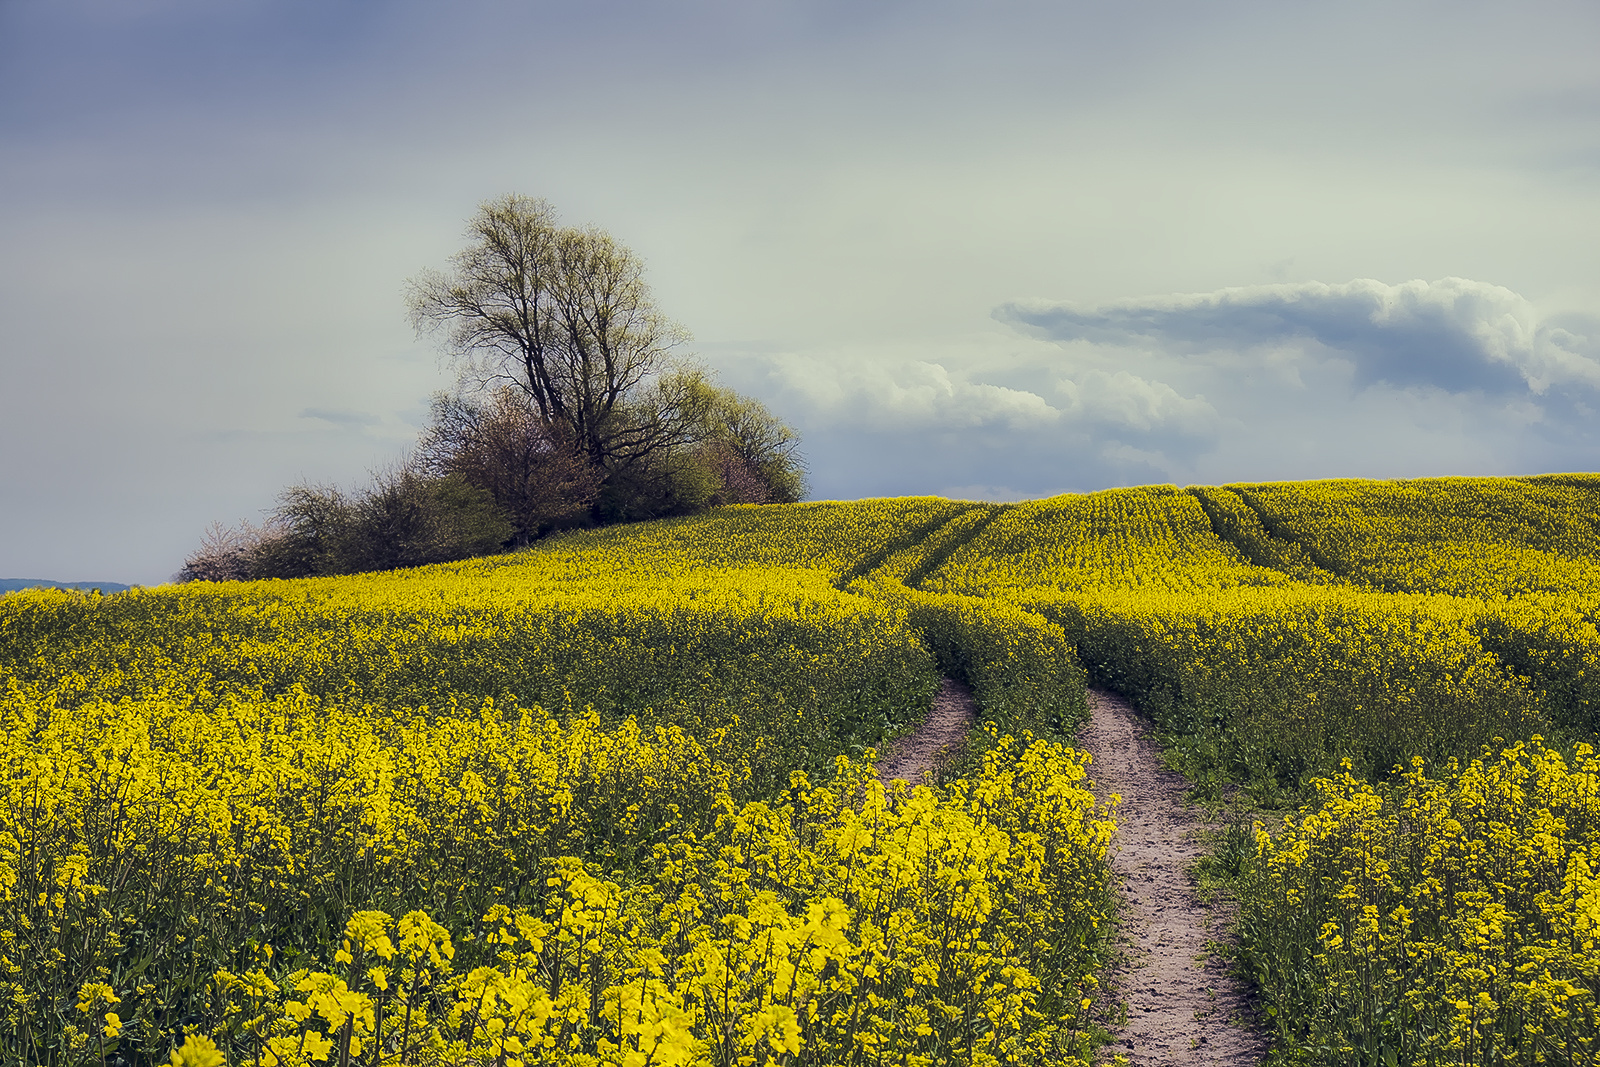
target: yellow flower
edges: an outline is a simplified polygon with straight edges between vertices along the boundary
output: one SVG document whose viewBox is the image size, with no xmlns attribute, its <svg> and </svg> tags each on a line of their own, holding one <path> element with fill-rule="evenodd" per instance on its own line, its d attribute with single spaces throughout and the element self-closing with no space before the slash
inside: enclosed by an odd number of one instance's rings
<svg viewBox="0 0 1600 1067">
<path fill-rule="evenodd" d="M 333 1042 L 318 1032 L 313 1030 L 305 1033 L 303 1043 L 304 1054 L 308 1059 L 319 1062 L 326 1061 L 333 1048 Z"/>
<path fill-rule="evenodd" d="M 172 1067 L 224 1067 L 226 1058 L 211 1039 L 200 1035 L 188 1035 L 181 1048 L 174 1048 L 171 1053 L 169 1062 Z"/>
<path fill-rule="evenodd" d="M 79 989 L 77 1009 L 80 1013 L 91 1014 L 102 1004 L 109 1006 L 120 1003 L 120 999 L 116 996 L 112 987 L 107 984 L 98 982 L 85 982 Z"/>
</svg>

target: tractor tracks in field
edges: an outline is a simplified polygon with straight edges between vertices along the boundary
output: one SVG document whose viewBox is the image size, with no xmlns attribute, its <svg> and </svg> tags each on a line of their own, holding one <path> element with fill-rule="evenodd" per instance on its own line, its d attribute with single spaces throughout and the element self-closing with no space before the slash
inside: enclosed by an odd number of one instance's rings
<svg viewBox="0 0 1600 1067">
<path fill-rule="evenodd" d="M 1133 1067 L 1256 1067 L 1265 1051 L 1250 992 L 1213 949 L 1230 938 L 1224 913 L 1199 901 L 1189 870 L 1205 850 L 1199 834 L 1210 825 L 1184 798 L 1189 782 L 1164 766 L 1147 722 L 1123 699 L 1107 691 L 1089 690 L 1090 721 L 1078 732 L 1077 745 L 1091 752 L 1090 777 L 1097 797 L 1121 796 L 1109 861 L 1120 901 L 1118 961 L 1109 975 L 1108 993 L 1126 1006 L 1126 1019 L 1106 1055 L 1121 1053 Z M 885 785 L 897 778 L 918 785 L 956 752 L 977 717 L 972 691 L 960 682 L 944 678 L 926 720 L 911 733 L 888 745 L 878 763 L 878 777 Z"/>
<path fill-rule="evenodd" d="M 939 569 L 957 552 L 980 535 L 986 527 L 1015 505 L 952 502 L 928 520 L 863 557 L 841 574 L 833 583 L 837 589 L 846 590 L 858 579 L 883 578 L 898 581 L 910 589 L 918 589 L 923 581 Z"/>
<path fill-rule="evenodd" d="M 925 774 L 934 773 L 958 750 L 976 718 L 976 707 L 972 692 L 965 684 L 945 677 L 935 694 L 928 716 L 913 732 L 889 743 L 877 763 L 879 780 L 886 786 L 893 780 L 902 779 L 912 786 L 923 784 Z"/>
<path fill-rule="evenodd" d="M 1205 849 L 1198 835 L 1209 825 L 1184 798 L 1188 782 L 1164 766 L 1148 725 L 1125 700 L 1107 691 L 1089 690 L 1090 720 L 1078 734 L 1078 744 L 1093 754 L 1090 775 L 1098 796 L 1120 795 L 1110 863 L 1121 901 L 1119 961 L 1110 975 L 1110 991 L 1126 1004 L 1127 1016 L 1110 1051 L 1123 1054 L 1134 1067 L 1186 1067 L 1190 1065 L 1258 1065 L 1267 1047 L 1257 1029 L 1251 993 L 1211 948 L 1230 939 L 1225 914 L 1200 902 L 1189 871 Z"/>
</svg>

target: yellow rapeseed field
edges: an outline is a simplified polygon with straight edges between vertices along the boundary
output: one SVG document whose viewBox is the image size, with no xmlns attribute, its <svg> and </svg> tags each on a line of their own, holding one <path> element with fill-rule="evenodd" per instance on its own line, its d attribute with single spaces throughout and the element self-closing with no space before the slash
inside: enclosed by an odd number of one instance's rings
<svg viewBox="0 0 1600 1067">
<path fill-rule="evenodd" d="M 1023 744 L 1028 725 L 1082 712 L 1082 676 L 1058 629 L 931 596 L 911 606 L 843 591 L 858 563 L 952 507 L 934 500 L 720 510 L 703 519 L 567 535 L 520 554 L 407 572 L 321 580 L 178 586 L 103 598 L 42 590 L 0 600 L 0 766 L 0 974 L 5 1061 L 32 1065 L 165 1060 L 172 1046 L 234 1062 L 273 1062 L 291 1033 L 298 1057 L 347 1059 L 482 1062 L 483 1034 L 452 1019 L 468 982 L 536 973 L 567 1029 L 507 1031 L 575 1056 L 639 1057 L 640 1034 L 606 1027 L 605 1004 L 628 1002 L 630 981 L 670 980 L 688 1052 L 708 1063 L 808 1049 L 814 1063 L 875 1057 L 868 1021 L 886 1042 L 933 1063 L 958 1046 L 969 1062 L 1043 1061 L 1087 1049 L 1081 991 L 1092 983 L 1110 916 L 1103 865 L 1109 818 L 1082 786 L 1082 758 L 1061 747 L 1028 748 L 1028 773 L 993 765 L 936 796 L 924 790 L 887 808 L 860 756 L 927 706 L 941 656 L 957 655 L 993 714 L 995 752 Z M 737 913 L 763 930 L 822 921 L 834 967 L 782 992 L 788 1011 L 774 1044 L 743 1034 L 777 994 L 755 988 L 747 959 L 720 987 L 720 1017 L 696 971 Z M 365 980 L 381 1011 L 387 978 L 345 973 L 316 999 L 304 982 L 322 982 L 374 922 L 450 971 L 420 980 L 394 965 L 412 1029 L 363 1036 L 350 1013 L 330 1024 L 328 1013 Z M 629 921 L 593 943 L 532 934 L 511 964 L 491 935 L 503 919 L 532 932 L 598 892 L 626 893 Z M 859 989 L 883 1002 L 865 1015 L 838 1017 Z M 967 937 L 958 957 L 934 949 Z M 241 996 L 261 1009 L 240 1022 Z"/>
<path fill-rule="evenodd" d="M 1316 801 L 1274 835 L 1257 829 L 1259 862 L 1244 885 L 1243 935 L 1248 963 L 1272 998 L 1273 1022 L 1287 1045 L 1313 1050 L 1324 1061 L 1349 1063 L 1590 1064 L 1600 1061 L 1600 765 L 1591 746 L 1579 743 L 1570 761 L 1534 740 L 1431 776 L 1418 760 L 1389 788 L 1381 790 L 1346 773 L 1316 782 Z"/>
<path fill-rule="evenodd" d="M 1305 808 L 1281 827 L 1261 825 L 1240 885 L 1242 957 L 1259 982 L 1273 1031 L 1275 1062 L 1331 1064 L 1591 1064 L 1600 1061 L 1600 890 L 1600 781 L 1593 751 L 1600 715 L 1600 476 L 1577 475 L 1522 479 L 1442 479 L 1408 482 L 1352 481 L 1116 490 L 1011 507 L 925 579 L 921 588 L 1005 598 L 1060 625 L 1094 681 L 1132 696 L 1164 733 L 1170 756 L 1212 796 L 1234 782 L 1270 806 L 1306 796 Z"/>
<path fill-rule="evenodd" d="M 1259 980 L 1282 1063 L 1593 1063 L 1597 1054 L 1597 736 L 1600 727 L 1600 477 L 1146 487 L 995 506 L 927 498 L 716 509 L 705 516 L 563 535 L 510 555 L 383 575 L 143 589 L 110 597 L 37 590 L 0 599 L 0 1063 L 31 1067 L 124 1063 L 237 1064 L 1087 1063 L 1100 1039 L 1089 1017 L 1113 915 L 1104 859 L 1115 813 L 1087 791 L 1086 757 L 1062 743 L 1085 712 L 1085 681 L 1122 691 L 1153 717 L 1171 758 L 1212 797 L 1233 785 L 1295 816 L 1265 820 L 1239 850 L 1242 959 Z M 973 684 L 985 721 L 952 782 L 886 793 L 868 763 L 873 748 L 921 714 L 941 672 Z"/>
</svg>

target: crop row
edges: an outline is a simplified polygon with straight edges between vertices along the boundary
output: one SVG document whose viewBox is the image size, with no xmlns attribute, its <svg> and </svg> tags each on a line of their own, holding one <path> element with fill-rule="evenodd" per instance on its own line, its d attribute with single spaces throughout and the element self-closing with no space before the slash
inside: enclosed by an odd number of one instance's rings
<svg viewBox="0 0 1600 1067">
<path fill-rule="evenodd" d="M 925 709 L 940 666 L 974 682 L 990 719 L 1016 734 L 1083 714 L 1083 676 L 1059 627 L 996 605 L 906 592 L 902 601 L 840 590 L 879 548 L 849 540 L 851 520 L 892 546 L 951 506 L 911 502 L 900 514 L 885 505 L 795 507 L 787 527 L 753 520 L 771 510 L 725 509 L 697 531 L 676 523 L 568 536 L 518 555 L 379 576 L 162 588 L 109 598 L 42 591 L 0 600 L 4 791 L 0 799 L 0 982 L 6 986 L 4 1061 L 63 1065 L 112 1055 L 133 1062 L 162 1061 L 184 1031 L 220 1035 L 229 1056 L 259 1055 L 217 990 L 279 990 L 274 1027 L 301 1012 L 294 988 L 335 956 L 346 924 L 382 911 L 453 941 L 461 967 L 434 992 L 501 961 L 486 939 L 484 915 L 517 916 L 533 930 L 571 885 L 609 886 L 630 901 L 629 924 L 665 914 L 692 889 L 661 881 L 685 848 L 708 878 L 734 847 L 716 836 L 761 803 L 784 805 L 785 837 L 762 848 L 802 849 L 845 816 L 796 814 L 806 775 L 830 777 L 838 754 L 861 754 Z M 821 907 L 856 960 L 812 1011 L 871 987 L 889 1031 L 909 1024 L 911 1048 L 950 1046 L 957 1003 L 970 1060 L 1081 1027 L 1083 1007 L 1057 1010 L 1058 967 L 1068 967 L 1073 990 L 1091 977 L 1102 937 L 1105 819 L 1080 789 L 1073 826 L 1043 837 L 1052 787 L 1039 780 L 1011 823 L 971 819 L 977 802 L 955 791 L 895 802 L 873 860 L 901 870 L 911 855 L 939 858 L 930 875 L 958 883 L 901 885 L 865 897 L 814 872 L 747 905 L 802 925 Z M 596 1006 L 621 996 L 646 944 L 670 947 L 678 1006 L 704 1020 L 707 993 L 685 971 L 726 929 L 702 924 L 685 933 L 632 933 L 583 965 Z M 915 921 L 1004 939 L 973 972 L 939 971 L 935 1001 L 923 997 L 932 933 L 916 934 L 906 911 L 945 900 L 953 909 Z M 597 1014 L 561 1038 L 583 1056 L 618 1038 Z M 1021 863 L 1043 840 L 1051 863 L 1077 881 L 1041 887 Z M 803 1040 L 820 1056 L 849 1028 L 806 1020 Z M 1015 777 L 992 766 L 983 795 L 998 805 Z M 1083 776 L 1064 749 L 1050 756 L 1053 775 Z M 846 761 L 855 801 L 869 794 L 861 766 Z M 1062 938 L 1022 942 L 1019 931 L 1054 925 Z M 313 1059 L 321 1048 L 307 1023 L 295 1038 Z M 932 1010 L 929 1034 L 905 1021 Z M 1024 913 L 985 910 L 1013 898 Z M 219 987 L 219 973 L 258 977 Z"/>
<path fill-rule="evenodd" d="M 1059 625 L 1095 683 L 1125 693 L 1156 720 L 1173 759 L 1212 797 L 1234 782 L 1267 807 L 1307 802 L 1284 826 L 1261 826 L 1255 847 L 1234 844 L 1245 961 L 1259 982 L 1276 1036 L 1276 1063 L 1592 1063 L 1600 1053 L 1600 887 L 1600 793 L 1591 749 L 1600 721 L 1600 477 L 1570 476 L 1532 479 L 1443 479 L 1405 483 L 1341 482 L 1116 490 L 1013 506 L 924 578 L 922 589 L 1004 599 Z"/>
<path fill-rule="evenodd" d="M 1590 536 L 1600 510 L 1600 481 L 1574 479 L 1455 479 L 1418 483 L 1305 483 L 1182 490 L 1160 486 L 1055 498 L 1009 507 L 923 580 L 924 591 L 1006 600 L 1062 626 L 1093 681 L 1128 695 L 1156 719 L 1194 777 L 1252 783 L 1270 796 L 1294 792 L 1351 757 L 1361 773 L 1380 776 L 1417 754 L 1430 761 L 1471 756 L 1496 738 L 1525 739 L 1536 733 L 1582 739 L 1600 732 L 1599 534 Z"/>
</svg>

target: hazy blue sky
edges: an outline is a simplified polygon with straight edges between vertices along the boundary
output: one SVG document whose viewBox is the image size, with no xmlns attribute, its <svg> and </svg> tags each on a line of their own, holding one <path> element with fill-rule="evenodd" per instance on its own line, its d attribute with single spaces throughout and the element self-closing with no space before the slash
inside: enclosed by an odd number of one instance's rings
<svg viewBox="0 0 1600 1067">
<path fill-rule="evenodd" d="M 447 260 L 477 202 L 512 191 L 550 199 L 569 222 L 600 224 L 645 257 L 661 305 L 693 333 L 698 358 L 802 428 L 816 497 L 928 493 L 1003 499 L 1148 482 L 1596 470 L 1600 454 L 1600 5 L 1575 3 L 1031 2 L 358 2 L 322 0 L 0 0 L 0 575 L 157 583 L 175 571 L 210 520 L 258 519 L 287 482 L 355 483 L 413 441 L 430 395 L 453 378 L 405 324 L 405 278 Z"/>
</svg>

